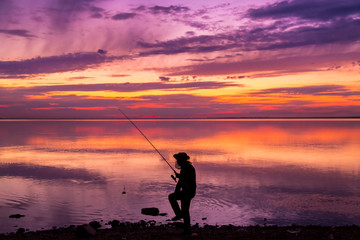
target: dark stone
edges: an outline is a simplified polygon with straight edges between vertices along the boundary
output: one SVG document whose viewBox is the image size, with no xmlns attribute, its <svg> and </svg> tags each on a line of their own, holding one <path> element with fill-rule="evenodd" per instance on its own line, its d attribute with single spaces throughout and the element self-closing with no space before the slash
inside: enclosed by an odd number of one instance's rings
<svg viewBox="0 0 360 240">
<path fill-rule="evenodd" d="M 118 220 L 112 220 L 114 221 L 109 221 L 109 223 L 112 227 L 113 228 L 118 227 L 120 223 Z"/>
<path fill-rule="evenodd" d="M 147 221 L 141 220 L 140 219 L 139 224 L 141 227 L 146 227 L 147 223 L 145 222 Z"/>
<path fill-rule="evenodd" d="M 159 214 L 160 213 L 158 208 L 143 208 L 142 210 L 141 208 L 141 213 L 145 215 L 158 216 Z"/>
<path fill-rule="evenodd" d="M 92 228 L 97 229 L 101 227 L 101 224 L 97 221 L 91 221 L 89 224 Z"/>
<path fill-rule="evenodd" d="M 157 225 L 156 224 L 156 221 L 154 220 L 150 220 L 149 222 L 148 220 L 148 225 L 153 226 Z"/>
<path fill-rule="evenodd" d="M 14 215 L 10 215 L 9 218 L 18 218 L 25 217 L 25 215 L 17 214 L 12 214 Z"/>
<path fill-rule="evenodd" d="M 81 225 L 77 227 L 76 231 L 76 235 L 79 237 L 83 237 L 94 236 L 96 234 L 96 230 L 92 227 L 89 225 Z"/>
<path fill-rule="evenodd" d="M 16 232 L 16 234 L 21 234 L 25 233 L 25 229 L 23 228 L 19 228 Z"/>
</svg>

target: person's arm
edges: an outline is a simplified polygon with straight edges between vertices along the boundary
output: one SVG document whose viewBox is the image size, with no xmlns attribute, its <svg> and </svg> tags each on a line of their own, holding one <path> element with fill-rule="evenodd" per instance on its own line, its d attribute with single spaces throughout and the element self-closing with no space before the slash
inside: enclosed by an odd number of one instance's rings
<svg viewBox="0 0 360 240">
<path fill-rule="evenodd" d="M 175 191 L 175 192 L 179 192 L 182 187 L 182 181 L 180 177 L 179 179 L 176 186 Z"/>
<path fill-rule="evenodd" d="M 175 191 L 175 192 L 179 192 L 182 187 L 182 176 L 181 171 L 179 175 L 179 173 L 176 173 L 176 177 L 179 178 L 179 179 L 176 186 Z"/>
</svg>

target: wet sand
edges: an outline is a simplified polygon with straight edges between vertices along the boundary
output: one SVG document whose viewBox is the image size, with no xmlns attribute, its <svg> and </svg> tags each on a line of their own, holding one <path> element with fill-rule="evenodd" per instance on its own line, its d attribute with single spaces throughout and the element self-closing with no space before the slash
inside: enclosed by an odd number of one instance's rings
<svg viewBox="0 0 360 240">
<path fill-rule="evenodd" d="M 292 239 L 303 240 L 307 239 L 328 240 L 356 240 L 360 239 L 360 227 L 355 225 L 351 226 L 340 226 L 336 227 L 326 226 L 254 226 L 235 226 L 231 225 L 221 226 L 214 226 L 206 225 L 200 228 L 198 225 L 192 226 L 190 234 L 182 234 L 181 223 L 171 223 L 164 225 L 158 225 L 153 221 L 148 222 L 142 221 L 135 223 L 122 223 L 115 220 L 106 224 L 110 228 L 101 228 L 98 222 L 82 225 L 31 232 L 27 232 L 20 228 L 16 233 L 4 234 L 0 234 L 0 239 L 6 240 L 21 239 L 27 239 L 31 240 L 40 239 L 44 240 L 49 239 L 60 239 L 64 240 L 77 239 L 90 239 L 129 240 L 133 239 L 137 240 L 158 239 L 167 239 L 171 240 L 182 239 L 199 239 L 203 240 L 208 239 L 220 240 L 231 239 L 245 239 L 260 240 L 275 239 L 279 240 Z"/>
</svg>

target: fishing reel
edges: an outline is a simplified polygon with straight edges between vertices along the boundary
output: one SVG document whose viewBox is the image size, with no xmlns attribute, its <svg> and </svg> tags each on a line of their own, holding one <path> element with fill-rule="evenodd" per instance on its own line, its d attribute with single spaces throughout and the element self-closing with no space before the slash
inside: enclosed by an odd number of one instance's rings
<svg viewBox="0 0 360 240">
<path fill-rule="evenodd" d="M 173 175 L 171 175 L 171 178 L 176 182 L 177 182 L 176 177 Z"/>
</svg>

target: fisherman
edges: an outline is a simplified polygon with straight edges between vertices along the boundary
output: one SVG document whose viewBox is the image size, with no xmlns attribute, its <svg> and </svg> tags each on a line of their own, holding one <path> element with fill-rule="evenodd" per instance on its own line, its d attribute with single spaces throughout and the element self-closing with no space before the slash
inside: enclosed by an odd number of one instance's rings
<svg viewBox="0 0 360 240">
<path fill-rule="evenodd" d="M 174 193 L 169 194 L 169 201 L 174 211 L 175 217 L 171 220 L 175 221 L 183 219 L 184 223 L 184 233 L 190 233 L 190 212 L 189 214 L 190 203 L 196 192 L 196 174 L 195 169 L 189 160 L 191 158 L 184 152 L 180 152 L 173 155 L 176 160 L 176 168 L 181 169 L 180 174 L 176 173 L 176 177 L 180 179 L 177 184 Z M 181 210 L 177 201 L 177 200 L 181 200 Z"/>
</svg>

